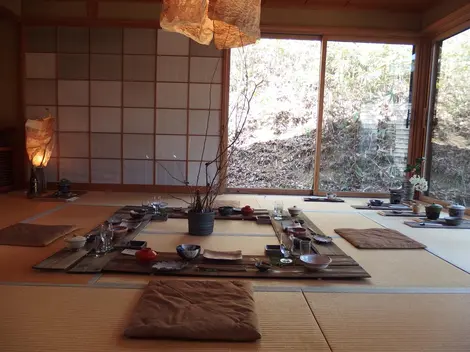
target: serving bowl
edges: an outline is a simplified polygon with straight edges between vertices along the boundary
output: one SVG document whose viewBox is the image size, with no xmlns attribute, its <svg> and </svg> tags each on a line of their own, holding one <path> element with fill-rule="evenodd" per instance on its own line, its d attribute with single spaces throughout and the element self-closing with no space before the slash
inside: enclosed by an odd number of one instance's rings
<svg viewBox="0 0 470 352">
<path fill-rule="evenodd" d="M 453 226 L 457 226 L 461 224 L 463 221 L 463 219 L 459 217 L 455 217 L 449 216 L 451 217 L 444 217 L 444 221 L 445 221 L 447 225 Z"/>
<path fill-rule="evenodd" d="M 72 250 L 76 250 L 80 249 L 84 247 L 87 239 L 85 238 L 87 237 L 79 236 L 73 236 L 65 239 L 66 244 L 67 248 Z"/>
<path fill-rule="evenodd" d="M 201 246 L 197 245 L 189 244 L 181 244 L 176 247 L 176 250 L 178 254 L 182 259 L 189 260 L 195 259 L 200 253 L 201 251 Z"/>
<path fill-rule="evenodd" d="M 316 254 L 305 254 L 307 255 L 302 255 L 300 256 L 300 260 L 305 267 L 307 269 L 313 271 L 327 268 L 332 261 L 332 260 L 329 256 Z"/>
<path fill-rule="evenodd" d="M 126 226 L 115 225 L 111 228 L 113 228 L 113 239 L 116 240 L 114 241 L 119 240 L 126 235 L 128 231 L 128 227 Z"/>
<path fill-rule="evenodd" d="M 287 232 L 289 235 L 293 235 L 294 237 L 305 236 L 306 236 L 307 232 L 307 231 L 305 228 L 301 227 L 287 227 Z"/>
<path fill-rule="evenodd" d="M 131 210 L 130 213 L 131 218 L 134 219 L 141 219 L 145 216 L 146 212 L 145 210 Z"/>
</svg>

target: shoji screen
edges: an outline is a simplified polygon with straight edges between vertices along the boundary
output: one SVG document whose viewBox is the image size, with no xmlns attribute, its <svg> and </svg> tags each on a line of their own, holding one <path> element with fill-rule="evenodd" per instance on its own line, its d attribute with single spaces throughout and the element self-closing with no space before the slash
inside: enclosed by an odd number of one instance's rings
<svg viewBox="0 0 470 352">
<path fill-rule="evenodd" d="M 25 33 L 25 118 L 32 118 L 42 115 L 47 107 L 57 119 L 55 151 L 47 169 L 48 181 L 56 181 L 61 178 L 69 178 L 73 183 L 156 185 L 181 185 L 175 178 L 195 184 L 202 152 L 208 117 L 209 125 L 203 160 L 209 160 L 215 156 L 220 139 L 222 68 L 222 52 L 196 43 L 181 35 L 154 29 L 135 28 L 27 27 Z"/>
</svg>

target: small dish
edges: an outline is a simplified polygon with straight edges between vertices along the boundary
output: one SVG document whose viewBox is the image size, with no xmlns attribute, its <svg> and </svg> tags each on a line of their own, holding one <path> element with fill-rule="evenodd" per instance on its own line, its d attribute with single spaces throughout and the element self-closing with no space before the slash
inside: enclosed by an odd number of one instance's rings
<svg viewBox="0 0 470 352">
<path fill-rule="evenodd" d="M 178 254 L 182 259 L 186 260 L 190 260 L 194 259 L 200 254 L 201 250 L 201 246 L 197 245 L 189 244 L 181 244 L 176 247 L 176 250 Z"/>
<path fill-rule="evenodd" d="M 313 237 L 314 241 L 321 244 L 329 244 L 333 242 L 332 237 L 328 236 L 324 236 L 317 234 L 316 233 Z"/>
<path fill-rule="evenodd" d="M 113 225 L 118 225 L 122 222 L 122 218 L 121 217 L 113 216 L 109 219 L 108 218 L 108 222 Z"/>
<path fill-rule="evenodd" d="M 461 224 L 463 221 L 463 219 L 459 217 L 444 217 L 444 221 L 445 221 L 447 225 L 453 226 L 457 226 Z"/>
<path fill-rule="evenodd" d="M 230 206 L 223 206 L 218 208 L 218 211 L 221 216 L 228 216 L 233 214 L 234 208 Z"/>
<path fill-rule="evenodd" d="M 369 200 L 369 205 L 374 206 L 382 206 L 384 202 L 382 200 L 376 199 L 373 199 Z"/>
<path fill-rule="evenodd" d="M 233 251 L 214 251 L 206 249 L 205 248 L 203 255 L 204 259 L 217 260 L 240 260 L 243 258 L 241 250 Z"/>
<path fill-rule="evenodd" d="M 161 271 L 165 272 L 172 271 L 178 271 L 183 269 L 187 266 L 187 262 L 177 261 L 160 261 L 151 266 L 156 271 Z"/>
<path fill-rule="evenodd" d="M 269 263 L 265 261 L 257 261 L 256 263 L 255 261 L 255 266 L 258 270 L 260 272 L 266 272 L 271 269 L 272 265 Z"/>
<path fill-rule="evenodd" d="M 328 267 L 332 261 L 333 260 L 329 257 L 325 255 L 313 254 L 307 254 L 305 255 L 301 255 L 300 258 L 301 261 L 305 267 L 307 269 L 312 271 L 324 269 Z"/>
</svg>

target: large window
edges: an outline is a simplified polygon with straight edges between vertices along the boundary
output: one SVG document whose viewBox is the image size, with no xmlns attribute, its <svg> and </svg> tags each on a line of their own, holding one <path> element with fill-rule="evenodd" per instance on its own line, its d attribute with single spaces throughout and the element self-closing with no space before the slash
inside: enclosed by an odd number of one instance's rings
<svg viewBox="0 0 470 352">
<path fill-rule="evenodd" d="M 389 187 L 400 186 L 407 158 L 409 131 L 410 85 L 413 50 L 412 45 L 403 45 L 339 42 L 328 42 L 326 67 L 320 177 L 320 191 L 388 192 Z"/>
<path fill-rule="evenodd" d="M 246 84 L 250 85 L 247 93 L 251 93 L 254 83 L 259 85 L 249 105 L 249 111 L 244 130 L 235 146 L 229 166 L 228 187 L 239 188 L 257 188 L 312 189 L 317 117 L 318 88 L 320 61 L 320 42 L 310 40 L 262 39 L 256 44 L 231 51 L 231 61 L 229 125 L 230 135 L 233 139 L 233 133 L 243 122 L 247 108 L 247 103 L 243 96 Z"/>
<path fill-rule="evenodd" d="M 231 138 L 240 124 L 240 111 L 247 111 L 246 99 L 240 99 L 248 81 L 252 84 L 261 83 L 249 105 L 249 112 L 244 131 L 233 149 L 234 154 L 229 166 L 228 188 L 279 188 L 312 190 L 314 178 L 315 152 L 318 147 L 321 151 L 319 178 L 315 183 L 319 187 L 313 191 L 386 192 L 392 187 L 400 187 L 407 160 L 410 118 L 410 92 L 413 63 L 413 46 L 409 45 L 328 41 L 326 62 L 322 126 L 317 116 L 319 92 L 321 42 L 312 40 L 262 39 L 257 44 L 231 51 L 230 92 Z M 321 141 L 316 141 L 317 131 L 321 127 Z"/>
<path fill-rule="evenodd" d="M 428 146 L 428 176 L 430 176 L 430 196 L 447 201 L 453 201 L 469 206 L 470 202 L 470 29 L 438 43 L 440 49 L 435 102 L 434 113 L 432 117 L 432 137 Z"/>
</svg>

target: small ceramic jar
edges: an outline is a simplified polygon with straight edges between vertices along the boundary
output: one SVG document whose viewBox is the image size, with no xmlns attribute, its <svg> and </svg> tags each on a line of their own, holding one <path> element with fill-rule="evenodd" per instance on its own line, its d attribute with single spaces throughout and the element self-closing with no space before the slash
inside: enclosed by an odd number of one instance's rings
<svg viewBox="0 0 470 352">
<path fill-rule="evenodd" d="M 431 220 L 436 220 L 439 218 L 440 214 L 441 211 L 443 207 L 441 205 L 433 203 L 434 204 L 429 205 L 425 207 L 426 217 Z"/>
<path fill-rule="evenodd" d="M 453 217 L 461 219 L 464 217 L 466 208 L 464 206 L 456 204 L 451 204 L 453 205 L 449 206 L 448 211 L 450 217 Z"/>
<path fill-rule="evenodd" d="M 249 216 L 253 214 L 254 213 L 254 209 L 252 208 L 248 205 L 244 206 L 246 207 L 241 208 L 241 212 L 243 216 Z"/>
<path fill-rule="evenodd" d="M 402 202 L 403 194 L 403 190 L 401 189 L 390 189 L 390 204 L 399 204 Z"/>
<path fill-rule="evenodd" d="M 416 202 L 412 202 L 412 212 L 415 214 L 419 214 L 421 209 L 421 208 L 420 204 Z"/>
<path fill-rule="evenodd" d="M 150 248 L 144 248 L 136 252 L 135 256 L 137 260 L 138 261 L 142 263 L 147 263 L 153 261 L 157 256 L 157 252 L 156 252 Z"/>
<path fill-rule="evenodd" d="M 73 236 L 65 239 L 66 244 L 68 249 L 75 250 L 77 250 L 83 247 L 85 247 L 84 246 L 86 242 L 86 238 L 82 236 Z"/>
</svg>

